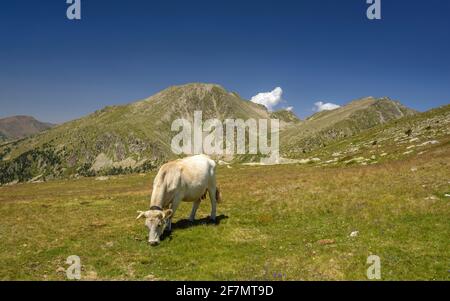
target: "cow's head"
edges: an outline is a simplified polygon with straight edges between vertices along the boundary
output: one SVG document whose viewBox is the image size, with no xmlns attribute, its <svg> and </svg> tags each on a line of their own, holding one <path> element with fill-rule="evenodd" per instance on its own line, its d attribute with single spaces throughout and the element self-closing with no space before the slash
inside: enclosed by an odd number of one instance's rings
<svg viewBox="0 0 450 301">
<path fill-rule="evenodd" d="M 174 212 L 170 209 L 166 210 L 162 210 L 158 209 L 159 210 L 151 210 L 143 212 L 144 211 L 138 211 L 139 215 L 136 219 L 145 218 L 145 224 L 149 230 L 149 240 L 150 245 L 155 246 L 160 243 L 160 237 L 163 233 L 166 227 L 168 221 L 172 216 Z"/>
</svg>

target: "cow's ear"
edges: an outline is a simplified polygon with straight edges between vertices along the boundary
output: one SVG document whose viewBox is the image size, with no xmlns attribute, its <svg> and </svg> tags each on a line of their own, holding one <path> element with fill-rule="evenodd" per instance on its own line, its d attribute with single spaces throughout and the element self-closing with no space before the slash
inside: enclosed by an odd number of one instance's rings
<svg viewBox="0 0 450 301">
<path fill-rule="evenodd" d="M 167 209 L 169 210 L 165 210 L 164 213 L 164 219 L 169 219 L 171 218 L 173 214 L 173 210 L 171 209 Z"/>
</svg>

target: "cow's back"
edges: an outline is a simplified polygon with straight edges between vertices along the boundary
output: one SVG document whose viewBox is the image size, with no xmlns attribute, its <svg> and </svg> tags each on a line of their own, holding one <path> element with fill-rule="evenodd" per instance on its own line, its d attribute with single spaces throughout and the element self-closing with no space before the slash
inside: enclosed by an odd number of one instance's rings
<svg viewBox="0 0 450 301">
<path fill-rule="evenodd" d="M 184 187 L 184 197 L 183 201 L 191 202 L 200 199 L 204 195 L 206 191 L 211 185 L 215 185 L 215 169 L 216 165 L 215 162 L 208 157 L 204 155 L 199 155 L 186 158 L 179 161 L 181 168 L 181 180 Z"/>
<path fill-rule="evenodd" d="M 152 204 L 160 202 L 165 206 L 177 196 L 183 201 L 192 202 L 199 200 L 210 187 L 215 187 L 215 162 L 205 155 L 198 155 L 170 162 L 163 165 L 160 169 L 155 179 L 152 197 Z"/>
</svg>

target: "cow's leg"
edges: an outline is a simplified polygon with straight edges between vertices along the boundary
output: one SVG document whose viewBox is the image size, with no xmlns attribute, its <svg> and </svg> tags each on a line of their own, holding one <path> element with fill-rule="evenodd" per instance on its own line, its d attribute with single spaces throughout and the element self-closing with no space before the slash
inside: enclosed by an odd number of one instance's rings
<svg viewBox="0 0 450 301">
<path fill-rule="evenodd" d="M 171 232 L 172 230 L 172 219 L 175 214 L 176 211 L 181 201 L 181 198 L 177 196 L 176 196 L 173 201 L 171 206 L 172 212 L 173 210 L 172 216 L 167 222 L 167 228 L 166 226 L 167 231 Z"/>
<path fill-rule="evenodd" d="M 208 189 L 209 195 L 211 202 L 211 215 L 210 217 L 213 222 L 217 221 L 216 220 L 217 198 L 216 200 L 216 188 L 215 186 Z"/>
<path fill-rule="evenodd" d="M 166 231 L 171 232 L 172 230 L 172 218 L 171 218 L 168 220 L 167 221 Z"/>
<path fill-rule="evenodd" d="M 194 222 L 196 214 L 197 211 L 201 203 L 201 199 L 198 199 L 200 200 L 194 202 L 193 205 L 191 213 L 189 219 L 190 222 Z"/>
</svg>

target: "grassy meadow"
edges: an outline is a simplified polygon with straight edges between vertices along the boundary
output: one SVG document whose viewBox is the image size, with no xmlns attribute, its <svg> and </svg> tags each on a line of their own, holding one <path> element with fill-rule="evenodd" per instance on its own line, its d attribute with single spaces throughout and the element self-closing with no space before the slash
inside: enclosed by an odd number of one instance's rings
<svg viewBox="0 0 450 301">
<path fill-rule="evenodd" d="M 192 204 L 182 204 L 174 219 L 173 232 L 164 239 L 160 246 L 152 248 L 147 243 L 147 231 L 142 220 L 136 221 L 136 211 L 148 208 L 152 181 L 155 174 L 118 176 L 102 181 L 91 178 L 22 184 L 0 188 L 0 280 L 65 280 L 66 257 L 77 254 L 81 259 L 83 280 L 366 280 L 367 262 L 368 255 L 378 255 L 381 259 L 381 275 L 383 280 L 449 280 L 450 271 L 450 198 L 445 195 L 450 193 L 450 147 L 441 144 L 422 155 L 373 165 L 329 167 L 304 165 L 252 166 L 232 165 L 232 168 L 218 167 L 218 180 L 224 199 L 218 208 L 219 222 L 216 226 L 205 222 L 210 210 L 209 199 L 200 206 L 196 222 L 190 225 L 186 220 Z M 358 231 L 357 237 L 349 237 L 353 231 Z"/>
</svg>

